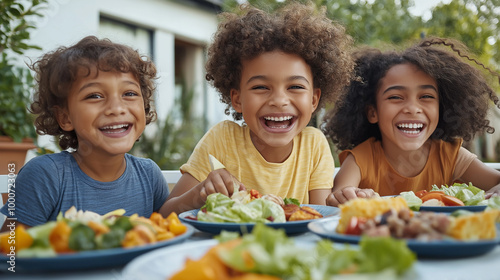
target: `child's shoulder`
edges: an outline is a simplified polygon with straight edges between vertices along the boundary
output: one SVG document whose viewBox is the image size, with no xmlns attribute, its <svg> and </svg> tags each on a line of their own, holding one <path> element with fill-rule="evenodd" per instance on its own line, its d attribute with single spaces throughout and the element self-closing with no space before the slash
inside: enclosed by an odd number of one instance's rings
<svg viewBox="0 0 500 280">
<path fill-rule="evenodd" d="M 453 153 L 457 152 L 461 148 L 463 143 L 463 139 L 459 138 L 449 141 L 445 141 L 441 139 L 433 139 L 432 141 L 432 145 L 431 149 L 435 149 L 445 154 L 448 153 Z"/>
<path fill-rule="evenodd" d="M 72 154 L 66 151 L 61 151 L 61 152 L 37 156 L 33 158 L 26 163 L 26 165 L 30 164 L 31 165 L 36 164 L 40 165 L 52 163 L 58 165 L 64 165 L 68 164 L 68 161 L 71 161 L 72 155 Z"/>
<path fill-rule="evenodd" d="M 220 122 L 213 126 L 213 129 L 230 130 L 238 130 L 242 129 L 247 126 L 245 125 L 241 125 L 238 123 L 234 121 L 230 120 L 224 120 Z"/>
<path fill-rule="evenodd" d="M 300 133 L 300 135 L 303 137 L 316 137 L 320 136 L 321 137 L 325 137 L 322 131 L 319 129 L 315 127 L 310 126 L 306 126 Z"/>
<path fill-rule="evenodd" d="M 71 162 L 72 158 L 72 154 L 66 151 L 61 152 L 37 156 L 31 159 L 22 166 L 23 172 L 30 172 L 34 173 L 45 172 L 52 173 L 61 172 L 66 168 L 72 166 Z"/>
<path fill-rule="evenodd" d="M 211 134 L 215 133 L 219 135 L 228 135 L 226 134 L 233 135 L 239 133 L 243 133 L 244 131 L 248 129 L 248 127 L 244 124 L 240 124 L 234 121 L 228 120 L 224 120 L 220 122 L 211 127 L 209 131 Z"/>
<path fill-rule="evenodd" d="M 139 164 L 143 166 L 147 166 L 156 165 L 156 164 L 153 160 L 149 158 L 145 158 L 137 156 L 127 153 L 125 153 L 125 158 L 128 164 L 128 162 L 130 162 L 134 164 Z"/>
<path fill-rule="evenodd" d="M 308 126 L 307 126 L 297 135 L 294 141 L 298 141 L 300 147 L 301 146 L 309 146 L 307 147 L 312 148 L 314 147 L 322 149 L 325 147 L 329 147 L 329 145 L 328 141 L 326 137 L 320 129 L 314 127 Z"/>
<path fill-rule="evenodd" d="M 131 166 L 136 171 L 134 172 L 142 173 L 144 172 L 149 173 L 153 171 L 153 170 L 157 170 L 154 172 L 159 172 L 160 168 L 156 162 L 149 158 L 146 158 L 135 156 L 131 154 L 125 153 L 125 158 L 127 162 L 127 166 Z"/>
</svg>

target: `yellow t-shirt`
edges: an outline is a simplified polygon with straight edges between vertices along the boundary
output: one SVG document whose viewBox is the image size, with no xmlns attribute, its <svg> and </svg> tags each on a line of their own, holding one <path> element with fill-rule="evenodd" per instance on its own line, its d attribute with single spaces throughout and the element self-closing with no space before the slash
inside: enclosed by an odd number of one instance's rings
<svg viewBox="0 0 500 280">
<path fill-rule="evenodd" d="M 370 188 L 377 192 L 382 196 L 389 195 L 396 195 L 404 191 L 409 191 L 430 190 L 433 185 L 441 186 L 446 184 L 451 185 L 455 180 L 454 176 L 456 167 L 460 169 L 458 176 L 462 175 L 464 171 L 477 156 L 465 150 L 463 154 L 459 157 L 459 152 L 461 148 L 462 140 L 458 140 L 454 142 L 445 142 L 441 140 L 432 140 L 431 147 L 427 161 L 422 171 L 417 175 L 413 177 L 406 177 L 399 174 L 390 164 L 387 160 L 380 142 L 371 137 L 351 150 L 345 150 L 338 156 L 341 164 L 349 154 L 353 155 L 361 173 L 361 180 L 358 188 Z"/>
<path fill-rule="evenodd" d="M 190 174 L 200 182 L 206 179 L 210 171 L 208 154 L 212 154 L 216 158 L 225 166 L 227 170 L 249 189 L 256 189 L 262 194 L 274 194 L 283 198 L 296 198 L 302 203 L 309 203 L 309 191 L 317 189 L 331 189 L 333 185 L 334 161 L 326 138 L 318 128 L 307 127 L 295 137 L 292 153 L 283 163 L 271 163 L 266 161 L 252 143 L 248 126 L 238 124 L 232 121 L 223 121 L 216 125 L 207 132 L 196 146 L 187 163 L 181 166 L 181 172 Z"/>
</svg>

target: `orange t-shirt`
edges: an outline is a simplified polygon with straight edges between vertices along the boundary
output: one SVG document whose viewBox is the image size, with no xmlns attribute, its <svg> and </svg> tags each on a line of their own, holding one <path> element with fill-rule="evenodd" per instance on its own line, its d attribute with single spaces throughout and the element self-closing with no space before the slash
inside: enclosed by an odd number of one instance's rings
<svg viewBox="0 0 500 280">
<path fill-rule="evenodd" d="M 370 138 L 357 146 L 353 149 L 343 151 L 339 156 L 341 164 L 349 154 L 352 154 L 361 172 L 361 180 L 358 188 L 371 188 L 382 196 L 389 195 L 396 195 L 405 191 L 409 191 L 430 190 L 432 185 L 440 186 L 445 184 L 450 185 L 457 179 L 457 173 L 455 169 L 460 169 L 458 177 L 462 175 L 465 170 L 476 157 L 475 155 L 467 151 L 465 156 L 459 155 L 462 143 L 461 139 L 451 142 L 447 142 L 440 140 L 432 140 L 430 152 L 424 168 L 419 174 L 413 177 L 409 177 L 401 176 L 390 164 L 386 158 L 380 142 L 374 138 Z"/>
</svg>

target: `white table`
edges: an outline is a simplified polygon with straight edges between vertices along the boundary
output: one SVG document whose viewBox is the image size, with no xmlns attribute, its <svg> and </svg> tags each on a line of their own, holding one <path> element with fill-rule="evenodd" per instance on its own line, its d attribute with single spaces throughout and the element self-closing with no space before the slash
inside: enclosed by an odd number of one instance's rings
<svg viewBox="0 0 500 280">
<path fill-rule="evenodd" d="M 433 259 L 420 259 L 414 265 L 412 279 L 453 280 L 468 280 L 472 279 L 485 280 L 496 280 L 500 279 L 500 246 L 497 246 L 493 251 L 487 254 L 475 257 L 456 259 L 439 260 Z M 61 279 L 80 280 L 124 280 L 121 274 L 123 267 L 114 268 L 71 273 L 72 272 L 37 274 L 22 274 L 2 271 L 0 274 L 0 279 L 4 280 L 11 279 L 23 279 L 27 280 L 38 279 L 57 280 Z M 303 242 L 317 242 L 320 238 L 312 233 L 308 232 L 300 235 L 292 236 L 297 240 Z M 205 240 L 210 239 L 212 235 L 196 231 L 186 242 Z"/>
</svg>

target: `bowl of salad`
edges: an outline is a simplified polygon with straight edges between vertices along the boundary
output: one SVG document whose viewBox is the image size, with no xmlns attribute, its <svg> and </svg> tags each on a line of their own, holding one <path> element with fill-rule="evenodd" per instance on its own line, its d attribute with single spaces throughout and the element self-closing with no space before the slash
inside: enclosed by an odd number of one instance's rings
<svg viewBox="0 0 500 280">
<path fill-rule="evenodd" d="M 460 183 L 456 183 L 450 186 L 444 184 L 440 187 L 434 184 L 429 192 L 425 190 L 416 192 L 411 191 L 399 193 L 406 201 L 411 210 L 418 211 L 423 211 L 446 212 L 451 213 L 457 210 L 466 210 L 474 212 L 478 212 L 483 211 L 487 208 L 496 209 L 500 209 L 500 197 L 493 197 L 489 199 L 485 199 L 485 192 L 471 184 Z"/>
<path fill-rule="evenodd" d="M 251 232 L 254 226 L 259 223 L 265 224 L 271 227 L 284 229 L 287 234 L 308 232 L 307 225 L 310 221 L 326 217 L 338 215 L 340 211 L 337 207 L 333 207 L 321 205 L 301 204 L 296 199 L 290 198 L 282 199 L 276 196 L 270 195 L 261 196 L 256 190 L 246 190 L 237 192 L 230 197 L 219 193 L 215 193 L 208 196 L 205 205 L 200 209 L 195 209 L 184 212 L 179 215 L 180 220 L 185 223 L 190 224 L 199 230 L 210 233 L 217 234 L 223 230 L 244 233 Z"/>
</svg>

